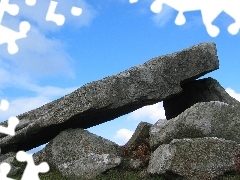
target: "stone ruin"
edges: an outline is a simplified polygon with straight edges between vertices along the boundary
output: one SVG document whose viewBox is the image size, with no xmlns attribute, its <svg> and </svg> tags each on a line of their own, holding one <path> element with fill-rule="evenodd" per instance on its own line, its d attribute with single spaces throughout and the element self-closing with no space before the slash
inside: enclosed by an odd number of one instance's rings
<svg viewBox="0 0 240 180">
<path fill-rule="evenodd" d="M 16 136 L 7 136 L 0 133 L 0 145 L 1 151 L 0 162 L 12 162 L 15 154 L 20 150 L 26 151 L 45 143 L 49 142 L 46 147 L 33 155 L 36 164 L 45 161 L 49 164 L 50 168 L 58 171 L 65 177 L 69 179 L 93 179 L 125 164 L 130 169 L 139 169 L 139 179 L 148 179 L 159 176 L 169 179 L 212 179 L 217 178 L 227 173 L 240 173 L 240 162 L 236 161 L 236 157 L 240 157 L 240 103 L 226 93 L 223 87 L 214 78 L 196 79 L 219 68 L 216 46 L 214 43 L 202 43 L 175 53 L 154 58 L 140 65 L 133 67 L 118 74 L 86 84 L 73 92 L 63 97 L 38 108 L 17 116 L 20 122 L 16 128 Z M 144 106 L 154 104 L 163 100 L 166 115 L 166 119 L 161 119 L 154 124 L 141 122 L 132 137 L 124 146 L 120 146 L 108 140 L 93 134 L 84 129 L 109 121 L 138 109 Z M 12 166 L 10 174 L 16 174 L 19 168 Z M 0 125 L 7 126 L 7 120 Z"/>
</svg>

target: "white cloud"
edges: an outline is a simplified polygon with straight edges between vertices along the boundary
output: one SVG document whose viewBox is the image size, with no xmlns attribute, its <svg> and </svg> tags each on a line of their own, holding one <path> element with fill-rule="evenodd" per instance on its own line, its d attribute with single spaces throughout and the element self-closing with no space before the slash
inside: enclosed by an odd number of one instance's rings
<svg viewBox="0 0 240 180">
<path fill-rule="evenodd" d="M 128 114 L 128 119 L 131 120 L 131 119 L 141 121 L 145 121 L 143 122 L 150 121 L 152 124 L 152 122 L 156 123 L 155 122 L 160 119 L 166 119 L 165 112 L 162 101 L 153 105 L 151 105 L 145 106 L 139 109 L 132 112 L 133 113 Z"/>
<path fill-rule="evenodd" d="M 38 86 L 35 85 L 31 90 L 34 90 L 34 92 L 38 93 L 39 96 L 52 97 L 59 97 L 67 94 L 72 92 L 78 88 L 78 87 L 62 88 L 50 86 L 46 86 L 42 87 Z"/>
<path fill-rule="evenodd" d="M 239 101 L 240 101 L 240 93 L 235 92 L 234 90 L 230 88 L 226 88 L 226 92 L 232 97 Z"/>
<path fill-rule="evenodd" d="M 123 128 L 119 130 L 118 130 L 115 135 L 114 138 L 116 141 L 114 141 L 120 145 L 123 145 L 130 139 L 134 132 L 128 129 L 124 128 Z"/>
<path fill-rule="evenodd" d="M 27 38 L 17 41 L 19 48 L 19 52 L 13 55 L 9 55 L 6 48 L 0 48 L 0 54 L 2 59 L 5 63 L 11 63 L 11 73 L 15 73 L 13 71 L 21 72 L 22 75 L 31 74 L 31 77 L 37 78 L 47 76 L 55 76 L 62 75 L 70 77 L 74 77 L 74 73 L 72 65 L 73 64 L 73 60 L 70 56 L 66 51 L 66 48 L 64 44 L 58 40 L 48 38 L 41 32 L 36 28 L 32 27 L 30 32 L 28 34 Z"/>
<path fill-rule="evenodd" d="M 58 96 L 63 94 L 66 92 L 72 91 L 77 88 L 73 87 L 64 89 L 58 87 L 48 86 L 43 86 L 37 85 L 37 83 L 36 79 L 32 73 L 28 74 L 28 72 L 22 72 L 22 70 L 17 70 L 22 68 L 15 68 L 16 65 L 12 65 L 12 68 L 8 68 L 8 63 L 3 64 L 5 63 L 0 59 L 0 64 L 1 66 L 1 61 L 3 65 L 4 66 L 0 67 L 0 77 L 0 89 L 1 95 L 0 93 L 1 97 L 3 94 L 1 91 L 7 88 L 11 88 L 24 90 L 29 91 L 34 93 L 38 96 Z"/>
<path fill-rule="evenodd" d="M 163 5 L 162 11 L 160 13 L 154 14 L 153 19 L 153 20 L 157 26 L 162 27 L 166 25 L 173 17 L 175 13 L 174 9 L 166 5 Z"/>
</svg>

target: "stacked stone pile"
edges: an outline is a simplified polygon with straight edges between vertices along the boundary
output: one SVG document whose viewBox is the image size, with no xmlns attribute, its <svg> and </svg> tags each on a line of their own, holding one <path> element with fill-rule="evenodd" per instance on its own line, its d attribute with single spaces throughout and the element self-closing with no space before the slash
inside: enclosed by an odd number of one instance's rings
<svg viewBox="0 0 240 180">
<path fill-rule="evenodd" d="M 227 173 L 238 173 L 240 164 L 235 160 L 240 154 L 240 106 L 238 101 L 228 95 L 218 82 L 214 78 L 196 79 L 220 67 L 215 43 L 202 43 L 172 54 L 154 58 L 142 64 L 115 75 L 85 85 L 70 94 L 43 106 L 18 116 L 20 123 L 16 129 L 16 135 L 12 137 L 0 135 L 0 146 L 3 155 L 0 156 L 1 161 L 10 160 L 17 151 L 30 149 L 45 143 L 49 142 L 44 149 L 33 155 L 35 163 L 46 161 L 50 165 L 50 169 L 56 170 L 69 179 L 94 179 L 102 174 L 106 174 L 125 164 L 129 171 L 138 171 L 139 179 L 150 179 L 154 177 L 163 177 L 167 179 L 212 179 L 217 178 Z M 132 137 L 126 145 L 120 146 L 108 140 L 93 134 L 83 129 L 109 121 L 147 105 L 151 104 L 163 101 L 166 115 L 166 119 L 161 119 L 154 124 L 141 122 Z M 15 167 L 11 173 L 16 174 L 19 167 Z M 7 121 L 0 124 L 6 125 Z"/>
</svg>

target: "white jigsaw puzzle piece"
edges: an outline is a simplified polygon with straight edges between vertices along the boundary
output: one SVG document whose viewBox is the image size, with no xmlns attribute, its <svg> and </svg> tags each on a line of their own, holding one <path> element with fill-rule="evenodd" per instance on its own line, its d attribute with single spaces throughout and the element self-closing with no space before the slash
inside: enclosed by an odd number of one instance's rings
<svg viewBox="0 0 240 180">
<path fill-rule="evenodd" d="M 28 154 L 24 151 L 19 151 L 16 155 L 16 159 L 21 162 L 25 162 L 26 160 L 27 164 L 26 167 L 22 176 L 21 180 L 40 180 L 38 174 L 41 173 L 45 173 L 49 171 L 49 164 L 48 166 L 47 162 L 43 162 L 40 164 L 36 166 L 33 159 L 32 155 Z"/>
<path fill-rule="evenodd" d="M 7 12 L 11 15 L 15 16 L 16 15 L 19 13 L 19 7 L 15 4 L 9 4 L 9 0 L 1 0 L 0 3 L 0 23 L 2 22 L 3 16 L 5 12 Z"/>
<path fill-rule="evenodd" d="M 6 127 L 0 126 L 0 133 L 6 134 L 12 136 L 16 135 L 15 134 L 15 131 L 16 127 L 19 123 L 19 119 L 17 117 L 13 116 L 11 116 L 8 120 L 8 127 Z"/>
<path fill-rule="evenodd" d="M 15 131 L 16 127 L 19 123 L 19 119 L 17 117 L 13 116 L 11 116 L 8 120 L 8 127 L 6 127 L 0 126 L 0 133 L 2 133 L 13 136 L 14 134 L 15 136 Z M 9 102 L 6 100 L 1 100 L 0 109 L 3 110 L 7 110 L 9 107 Z"/>
<path fill-rule="evenodd" d="M 8 177 L 7 178 L 7 174 L 10 172 L 11 166 L 11 165 L 5 162 L 4 162 L 0 164 L 0 180 L 16 180 Z"/>
<path fill-rule="evenodd" d="M 80 16 L 82 13 L 82 9 L 78 7 L 73 6 L 71 9 L 71 14 L 74 16 Z"/>
<path fill-rule="evenodd" d="M 7 49 L 8 47 L 8 51 L 10 54 L 14 54 L 17 53 L 19 48 L 18 47 L 15 41 L 19 39 L 21 39 L 27 37 L 27 33 L 30 29 L 30 24 L 26 21 L 22 21 L 20 24 L 19 28 L 19 32 L 14 31 L 11 29 L 1 25 L 0 23 L 0 44 L 7 43 L 8 43 Z"/>
<path fill-rule="evenodd" d="M 229 25 L 228 28 L 228 32 L 233 35 L 235 35 L 239 32 L 240 28 L 240 1 L 238 0 L 227 0 L 229 1 L 224 1 L 222 6 L 224 7 L 223 10 L 223 11 L 235 20 L 235 22 Z"/>
<path fill-rule="evenodd" d="M 3 17 L 5 12 L 8 12 L 9 14 L 14 16 L 18 14 L 19 13 L 19 9 L 18 5 L 14 4 L 9 4 L 9 0 L 1 0 L 0 3 L 0 44 L 8 43 L 7 47 L 9 54 L 14 54 L 18 52 L 18 47 L 15 41 L 19 39 L 25 38 L 27 33 L 30 29 L 30 25 L 28 22 L 24 21 L 21 22 L 19 26 L 19 32 L 13 31 L 13 30 L 2 25 L 1 24 Z M 26 4 L 30 5 L 34 5 L 36 2 L 36 0 L 25 0 Z"/>
<path fill-rule="evenodd" d="M 55 12 L 58 2 L 55 1 L 51 1 L 49 7 L 48 11 L 46 15 L 46 21 L 51 21 L 55 22 L 58 26 L 62 26 L 64 24 L 65 20 L 65 19 L 64 15 L 60 14 L 55 14 Z"/>
<path fill-rule="evenodd" d="M 216 37 L 219 33 L 220 31 L 218 27 L 212 24 L 212 23 L 222 11 L 226 13 L 230 16 L 235 19 L 235 23 L 233 23 L 228 27 L 228 31 L 229 33 L 234 35 L 238 33 L 240 28 L 240 13 L 239 9 L 240 5 L 240 1 L 238 0 L 210 0 L 212 1 L 206 0 L 180 0 L 182 1 L 176 0 L 156 0 L 151 4 L 150 8 L 152 12 L 156 13 L 160 13 L 162 9 L 162 5 L 165 4 L 173 8 L 178 11 L 178 14 L 175 20 L 175 24 L 178 25 L 183 25 L 186 21 L 185 16 L 182 14 L 185 12 L 192 11 L 201 10 L 202 18 L 204 24 L 209 35 L 213 37 Z M 133 1 L 135 0 L 130 0 Z"/>
<path fill-rule="evenodd" d="M 36 0 L 25 0 L 25 3 L 29 6 L 34 6 L 36 4 Z"/>
</svg>

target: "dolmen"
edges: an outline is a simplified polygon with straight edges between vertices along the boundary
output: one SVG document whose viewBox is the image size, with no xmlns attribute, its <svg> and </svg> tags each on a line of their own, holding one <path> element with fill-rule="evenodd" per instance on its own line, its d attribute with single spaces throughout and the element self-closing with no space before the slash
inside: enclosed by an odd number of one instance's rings
<svg viewBox="0 0 240 180">
<path fill-rule="evenodd" d="M 89 83 L 83 86 L 71 93 L 63 97 L 38 108 L 17 116 L 20 121 L 17 127 L 15 136 L 5 136 L 3 133 L 0 137 L 0 146 L 2 154 L 11 151 L 28 150 L 40 145 L 48 142 L 62 131 L 71 128 L 88 128 L 106 122 L 123 115 L 131 112 L 146 105 L 153 104 L 182 92 L 181 83 L 195 79 L 220 67 L 217 55 L 216 46 L 212 43 L 202 43 L 179 52 L 154 58 L 140 65 L 131 68 L 116 75 L 104 78 L 100 80 Z M 7 120 L 0 125 L 7 126 Z"/>
<path fill-rule="evenodd" d="M 228 173 L 240 174 L 240 163 L 237 159 L 240 155 L 240 103 L 229 95 L 215 79 L 211 78 L 197 79 L 202 76 L 219 68 L 219 62 L 215 43 L 201 43 L 175 53 L 157 57 L 119 73 L 84 85 L 73 92 L 61 98 L 18 116 L 20 122 L 17 126 L 15 136 L 8 136 L 0 134 L 1 161 L 9 160 L 17 152 L 21 150 L 26 151 L 43 144 L 48 143 L 43 149 L 33 155 L 35 163 L 48 162 L 50 168 L 58 171 L 63 176 L 69 179 L 95 179 L 101 175 L 106 175 L 122 167 L 127 167 L 127 171 L 136 171 L 139 179 L 150 179 L 157 176 L 167 179 L 212 179 L 221 177 Z M 160 119 L 154 125 L 144 122 L 140 123 L 132 137 L 124 146 L 120 146 L 113 142 L 89 132 L 84 129 L 109 121 L 145 106 L 154 104 L 163 101 L 166 119 Z M 7 126 L 7 120 L 0 125 Z"/>
</svg>

